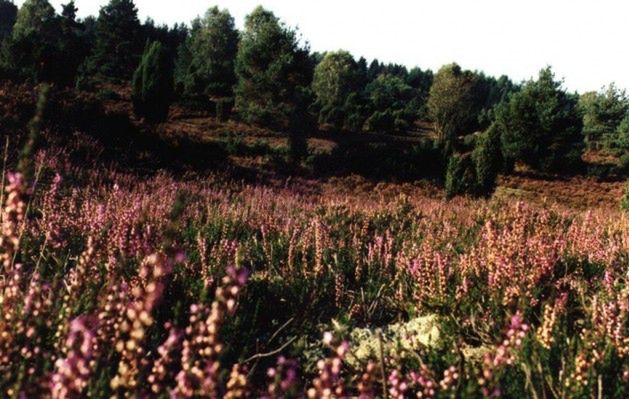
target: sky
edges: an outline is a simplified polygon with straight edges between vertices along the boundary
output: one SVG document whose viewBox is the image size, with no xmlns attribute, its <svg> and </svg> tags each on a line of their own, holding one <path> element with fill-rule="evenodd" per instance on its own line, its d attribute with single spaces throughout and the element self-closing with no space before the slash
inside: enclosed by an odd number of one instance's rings
<svg viewBox="0 0 629 399">
<path fill-rule="evenodd" d="M 599 89 L 613 81 L 620 87 L 629 89 L 629 22 L 629 0 L 335 0 L 135 0 L 142 21 L 148 16 L 160 23 L 189 22 L 213 5 L 230 10 L 238 27 L 242 27 L 246 15 L 259 4 L 271 10 L 290 26 L 297 27 L 313 51 L 349 50 L 356 58 L 361 57 L 436 70 L 444 64 L 456 62 L 465 69 L 480 70 L 495 76 L 506 74 L 516 81 L 533 78 L 543 66 L 552 65 L 558 79 L 563 77 L 567 90 L 583 92 Z M 95 15 L 108 0 L 75 0 L 80 16 Z M 52 4 L 59 10 L 62 1 L 52 0 Z"/>
</svg>

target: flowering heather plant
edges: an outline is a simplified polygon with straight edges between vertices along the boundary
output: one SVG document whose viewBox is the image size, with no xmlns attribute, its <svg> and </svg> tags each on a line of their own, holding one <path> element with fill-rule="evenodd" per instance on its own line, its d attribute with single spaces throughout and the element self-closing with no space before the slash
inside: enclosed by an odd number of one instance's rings
<svg viewBox="0 0 629 399">
<path fill-rule="evenodd" d="M 54 159 L 41 155 L 41 182 L 33 193 L 23 175 L 7 173 L 0 224 L 0 397 L 18 398 L 139 397 L 145 398 L 250 397 L 278 398 L 323 397 L 410 397 L 433 398 L 472 397 L 629 397 L 629 217 L 618 210 L 594 209 L 588 212 L 512 201 L 458 199 L 447 203 L 422 196 L 402 196 L 383 190 L 349 195 L 330 185 L 317 191 L 249 184 L 220 175 L 174 177 L 163 171 L 147 177 L 98 166 L 84 170 L 73 168 L 60 151 Z M 358 354 L 357 348 L 372 347 L 352 341 L 353 331 L 392 327 L 397 329 L 371 352 Z M 336 336 L 329 333 L 334 323 L 344 326 Z M 431 338 L 417 335 L 430 330 Z"/>
</svg>

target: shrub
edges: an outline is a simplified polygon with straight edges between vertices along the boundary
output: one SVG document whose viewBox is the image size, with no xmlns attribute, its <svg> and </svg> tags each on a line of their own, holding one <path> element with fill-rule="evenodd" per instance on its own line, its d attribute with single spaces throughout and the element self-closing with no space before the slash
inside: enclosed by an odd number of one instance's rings
<svg viewBox="0 0 629 399">
<path fill-rule="evenodd" d="M 502 156 L 500 146 L 500 135 L 498 130 L 494 124 L 488 130 L 479 136 L 472 156 L 475 166 L 478 193 L 482 195 L 489 195 L 494 191 L 496 184 L 496 180 L 502 164 Z"/>
<path fill-rule="evenodd" d="M 455 154 L 450 157 L 447 168 L 445 185 L 447 198 L 451 198 L 458 195 L 467 194 L 475 194 L 477 187 L 477 181 L 474 162 L 470 154 Z"/>
<path fill-rule="evenodd" d="M 147 43 L 142 59 L 133 77 L 133 92 L 132 97 L 133 101 L 134 111 L 139 117 L 144 117 L 150 122 L 159 122 L 164 121 L 167 117 L 173 94 L 173 82 L 172 69 L 170 63 L 160 42 L 154 42 L 152 43 Z"/>
<path fill-rule="evenodd" d="M 367 130 L 375 132 L 391 132 L 395 130 L 395 120 L 391 111 L 387 109 L 388 110 L 382 111 L 376 111 L 369 117 L 365 123 Z"/>
</svg>

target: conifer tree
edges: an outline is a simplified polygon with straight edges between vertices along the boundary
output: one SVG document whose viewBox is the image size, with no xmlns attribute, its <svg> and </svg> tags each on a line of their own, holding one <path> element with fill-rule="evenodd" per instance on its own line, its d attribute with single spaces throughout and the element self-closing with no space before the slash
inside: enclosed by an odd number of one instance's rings
<svg viewBox="0 0 629 399">
<path fill-rule="evenodd" d="M 0 43 L 6 38 L 10 36 L 13 30 L 13 27 L 16 21 L 17 13 L 17 7 L 12 1 L 8 0 L 0 0 Z"/>
<path fill-rule="evenodd" d="M 135 72 L 133 78 L 133 91 L 132 95 L 134 111 L 138 116 L 143 117 L 150 122 L 162 122 L 167 118 L 170 105 L 172 100 L 173 90 L 173 81 L 171 61 L 168 59 L 167 54 L 160 42 L 155 41 L 147 43 L 139 66 Z"/>
<path fill-rule="evenodd" d="M 236 106 L 244 121 L 281 129 L 289 128 L 292 115 L 296 108 L 296 99 L 301 87 L 309 86 L 312 79 L 312 67 L 308 53 L 308 49 L 300 46 L 296 32 L 284 26 L 273 13 L 258 6 L 246 19 L 245 28 L 241 38 L 236 61 L 236 70 L 238 81 L 236 88 Z"/>
<path fill-rule="evenodd" d="M 234 20 L 227 10 L 221 10 L 217 7 L 212 7 L 206 12 L 205 17 L 195 23 L 195 27 L 186 43 L 186 49 L 181 51 L 181 56 L 189 59 L 183 82 L 184 94 L 191 96 L 203 96 L 215 99 L 233 96 L 233 87 L 236 82 L 235 68 L 234 64 L 238 47 L 238 32 L 235 27 Z"/>
<path fill-rule="evenodd" d="M 107 5 L 101 8 L 96 27 L 96 41 L 94 51 L 89 61 L 89 69 L 106 77 L 124 80 L 130 79 L 134 69 L 137 65 L 141 51 L 142 42 L 140 24 L 137 13 L 137 8 L 132 0 L 111 0 Z"/>
</svg>

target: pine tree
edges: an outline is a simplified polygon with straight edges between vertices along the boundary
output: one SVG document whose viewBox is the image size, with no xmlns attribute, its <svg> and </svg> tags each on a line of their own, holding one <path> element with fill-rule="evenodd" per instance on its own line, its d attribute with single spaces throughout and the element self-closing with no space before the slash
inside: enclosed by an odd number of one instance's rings
<svg viewBox="0 0 629 399">
<path fill-rule="evenodd" d="M 236 61 L 236 70 L 238 78 L 236 89 L 236 106 L 240 114 L 245 121 L 280 129 L 288 128 L 294 111 L 299 87 L 308 87 L 312 79 L 312 68 L 307 48 L 300 47 L 296 32 L 284 26 L 273 13 L 259 6 L 246 18 L 245 29 L 242 35 Z"/>
<path fill-rule="evenodd" d="M 3 65 L 5 70 L 9 70 L 16 77 L 22 79 L 30 79 L 36 82 L 45 81 L 58 81 L 57 71 L 63 61 L 59 52 L 60 25 L 54 9 L 47 0 L 26 0 L 19 9 L 13 30 L 3 49 Z"/>
<path fill-rule="evenodd" d="M 166 120 L 172 99 L 173 91 L 173 86 L 172 65 L 161 43 L 156 41 L 147 43 L 139 66 L 135 72 L 133 78 L 133 92 L 132 97 L 133 101 L 134 111 L 138 116 L 143 117 L 150 122 L 161 122 Z"/>
<path fill-rule="evenodd" d="M 577 96 L 566 92 L 562 89 L 562 81 L 555 81 L 551 68 L 542 69 L 537 80 L 527 82 L 521 90 L 509 96 L 509 100 L 497 108 L 496 115 L 497 125 L 501 132 L 502 152 L 509 163 L 518 161 L 540 171 L 574 170 L 579 165 L 584 147 L 582 131 L 583 121 L 577 106 L 578 100 Z"/>
<path fill-rule="evenodd" d="M 6 38 L 10 36 L 13 30 L 13 27 L 16 21 L 18 7 L 12 1 L 8 0 L 0 0 L 0 43 Z"/>
<path fill-rule="evenodd" d="M 235 27 L 233 18 L 227 10 L 221 10 L 217 7 L 212 7 L 206 13 L 204 18 L 196 22 L 195 27 L 186 44 L 186 49 L 182 50 L 181 57 L 189 57 L 183 83 L 183 89 L 185 94 L 189 96 L 202 96 L 212 99 L 217 99 L 233 96 L 233 87 L 236 83 L 235 66 L 235 60 L 239 42 L 238 32 Z"/>
<path fill-rule="evenodd" d="M 132 73 L 138 62 L 142 42 L 140 26 L 137 13 L 137 8 L 132 0 L 111 0 L 108 5 L 101 8 L 97 22 L 96 31 L 96 41 L 94 51 L 89 61 L 89 69 L 105 77 L 126 80 L 130 79 Z"/>
</svg>

